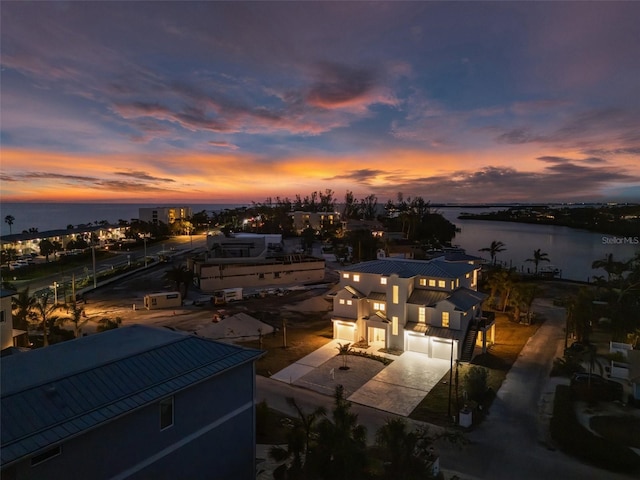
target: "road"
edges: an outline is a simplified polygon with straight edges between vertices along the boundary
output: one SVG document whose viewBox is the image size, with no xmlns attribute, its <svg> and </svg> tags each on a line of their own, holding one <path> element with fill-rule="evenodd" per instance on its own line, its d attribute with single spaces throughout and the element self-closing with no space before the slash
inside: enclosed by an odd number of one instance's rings
<svg viewBox="0 0 640 480">
<path fill-rule="evenodd" d="M 557 479 L 574 480 L 589 478 L 606 478 L 610 480 L 627 480 L 635 477 L 606 471 L 583 463 L 553 448 L 548 437 L 548 428 L 544 412 L 550 406 L 546 402 L 555 385 L 549 374 L 554 358 L 561 356 L 564 345 L 564 313 L 562 309 L 553 306 L 550 300 L 540 299 L 535 302 L 533 310 L 546 317 L 546 321 L 524 347 L 497 394 L 488 416 L 479 427 L 468 434 L 470 444 L 463 446 L 449 444 L 442 441 L 437 443 L 441 467 L 449 475 L 457 474 L 460 479 L 523 480 Z M 295 414 L 286 403 L 285 396 L 294 396 L 300 405 L 309 411 L 318 406 L 324 406 L 330 411 L 333 404 L 333 398 L 262 377 L 257 377 L 257 400 L 266 399 L 269 406 L 285 413 Z M 358 413 L 360 423 L 368 428 L 369 441 L 373 441 L 374 432 L 393 414 L 354 404 L 353 411 Z"/>
</svg>

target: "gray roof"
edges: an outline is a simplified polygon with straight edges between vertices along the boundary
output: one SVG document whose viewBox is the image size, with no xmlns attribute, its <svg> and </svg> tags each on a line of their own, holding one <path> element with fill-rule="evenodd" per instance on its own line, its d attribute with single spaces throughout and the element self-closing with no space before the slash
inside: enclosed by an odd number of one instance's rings
<svg viewBox="0 0 640 480">
<path fill-rule="evenodd" d="M 379 301 L 386 301 L 386 293 L 382 292 L 370 292 L 367 298 L 370 300 Z"/>
<path fill-rule="evenodd" d="M 154 402 L 226 370 L 257 359 L 263 352 L 243 348 L 165 329 L 135 325 L 53 345 L 48 347 L 1 359 L 1 462 L 4 466 L 78 434 L 91 429 L 140 407 Z"/>
<path fill-rule="evenodd" d="M 422 333 L 426 336 L 429 336 L 447 339 L 462 340 L 465 334 L 462 330 L 458 330 L 441 327 L 437 327 L 421 323 L 413 322 L 407 322 L 404 328 L 407 330 Z"/>
<path fill-rule="evenodd" d="M 445 299 L 449 296 L 448 292 L 429 290 L 425 289 L 421 289 L 415 288 L 406 303 L 413 304 L 429 306 L 433 306 L 439 302 Z"/>
<path fill-rule="evenodd" d="M 0 298 L 3 298 L 15 295 L 18 293 L 14 290 L 2 288 L 0 290 Z"/>
<path fill-rule="evenodd" d="M 442 278 L 458 278 L 477 269 L 479 267 L 465 263 L 459 263 L 436 260 L 427 261 L 423 260 L 412 260 L 388 258 L 359 263 L 354 265 L 341 268 L 339 271 L 344 272 L 353 272 L 367 274 L 375 274 L 388 276 L 396 273 L 400 278 L 411 278 L 416 276 L 420 276 Z"/>
<path fill-rule="evenodd" d="M 486 294 L 462 287 L 454 291 L 447 299 L 450 302 L 456 307 L 456 310 L 467 311 L 471 309 L 474 305 L 478 305 L 487 298 Z"/>
<path fill-rule="evenodd" d="M 361 292 L 355 288 L 349 285 L 348 285 L 344 287 L 345 290 L 351 294 L 353 298 L 360 299 L 365 298 L 365 295 Z"/>
</svg>

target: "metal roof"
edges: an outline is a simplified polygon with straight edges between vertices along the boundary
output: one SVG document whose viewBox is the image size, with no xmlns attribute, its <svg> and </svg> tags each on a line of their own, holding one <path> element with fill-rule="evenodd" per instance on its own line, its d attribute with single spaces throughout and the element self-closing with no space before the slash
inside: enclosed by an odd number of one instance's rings
<svg viewBox="0 0 640 480">
<path fill-rule="evenodd" d="M 465 332 L 458 330 L 441 327 L 437 327 L 421 323 L 413 322 L 407 322 L 404 328 L 406 330 L 420 333 L 424 333 L 425 336 L 437 337 L 446 339 L 463 340 Z"/>
<path fill-rule="evenodd" d="M 425 289 L 421 289 L 415 288 L 406 303 L 413 304 L 429 306 L 433 306 L 439 302 L 445 299 L 449 296 L 448 292 L 429 290 Z"/>
<path fill-rule="evenodd" d="M 465 263 L 448 262 L 439 260 L 430 260 L 432 261 L 385 258 L 360 263 L 342 268 L 338 271 L 374 274 L 389 276 L 395 274 L 402 278 L 411 278 L 416 276 L 420 276 L 442 278 L 458 278 L 477 269 L 479 267 Z"/>
<path fill-rule="evenodd" d="M 370 292 L 368 296 L 366 297 L 370 300 L 379 301 L 385 301 L 387 300 L 386 295 L 386 293 L 382 292 Z"/>
<path fill-rule="evenodd" d="M 355 288 L 349 285 L 348 285 L 344 287 L 345 290 L 351 294 L 353 298 L 360 299 L 365 298 L 365 295 L 361 292 Z"/>
<path fill-rule="evenodd" d="M 447 299 L 450 302 L 455 306 L 457 310 L 466 311 L 470 310 L 474 306 L 482 303 L 487 296 L 486 294 L 462 287 L 453 292 Z"/>
<path fill-rule="evenodd" d="M 2 467 L 122 415 L 132 410 L 154 402 L 226 370 L 257 359 L 262 352 L 158 328 L 134 325 L 1 359 L 2 386 L 0 435 L 2 444 L 0 453 Z"/>
</svg>

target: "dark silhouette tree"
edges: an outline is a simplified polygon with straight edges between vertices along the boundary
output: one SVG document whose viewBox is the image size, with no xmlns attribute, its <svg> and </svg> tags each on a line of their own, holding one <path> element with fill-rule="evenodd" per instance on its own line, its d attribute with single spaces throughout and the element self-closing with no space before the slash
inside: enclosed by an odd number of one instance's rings
<svg viewBox="0 0 640 480">
<path fill-rule="evenodd" d="M 479 249 L 479 251 L 484 252 L 488 252 L 490 255 L 492 263 L 495 265 L 497 254 L 506 250 L 506 246 L 503 242 L 495 240 L 491 242 L 490 246 Z"/>
<path fill-rule="evenodd" d="M 13 215 L 6 215 L 4 219 L 4 222 L 8 224 L 10 229 L 10 234 L 12 234 L 12 225 L 14 224 L 15 218 Z"/>
<path fill-rule="evenodd" d="M 32 294 L 31 296 L 29 286 L 24 289 L 19 291 L 17 295 L 12 296 L 12 316 L 14 328 L 25 331 L 29 330 L 30 324 L 36 320 L 35 315 L 35 305 L 37 300 Z"/>
<path fill-rule="evenodd" d="M 47 347 L 50 343 L 50 336 L 54 326 L 62 321 L 62 316 L 57 314 L 63 306 L 50 301 L 51 290 L 46 290 L 44 294 L 39 298 L 36 301 L 33 308 L 35 314 L 33 318 L 36 320 L 43 330 L 43 346 Z"/>
<path fill-rule="evenodd" d="M 550 260 L 547 253 L 543 252 L 541 252 L 541 249 L 535 249 L 533 253 L 533 257 L 525 260 L 526 262 L 530 262 L 534 263 L 535 267 L 535 272 L 534 272 L 537 276 L 539 264 L 542 262 L 549 262 Z"/>
</svg>

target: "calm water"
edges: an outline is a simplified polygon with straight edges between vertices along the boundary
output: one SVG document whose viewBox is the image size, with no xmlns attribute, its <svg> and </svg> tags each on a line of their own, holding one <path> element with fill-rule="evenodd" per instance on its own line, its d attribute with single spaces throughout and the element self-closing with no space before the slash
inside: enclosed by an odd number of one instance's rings
<svg viewBox="0 0 640 480">
<path fill-rule="evenodd" d="M 538 248 L 549 254 L 550 262 L 542 262 L 542 266 L 553 265 L 562 270 L 562 278 L 585 280 L 605 273 L 591 269 L 592 262 L 613 253 L 615 259 L 628 260 L 639 250 L 640 246 L 628 245 L 605 245 L 603 239 L 606 235 L 562 227 L 470 220 L 458 220 L 457 216 L 465 209 L 443 207 L 438 209 L 445 217 L 462 229 L 453 242 L 465 249 L 469 254 L 488 257 L 487 253 L 477 251 L 481 248 L 489 246 L 493 240 L 503 241 L 507 249 L 498 255 L 497 259 L 524 271 L 534 268 L 533 264 L 524 261 L 533 256 L 533 251 Z M 2 219 L 2 235 L 9 234 L 9 225 L 3 222 L 6 215 L 14 215 L 13 234 L 34 227 L 41 231 L 65 228 L 69 223 L 74 225 L 105 220 L 114 224 L 120 219 L 130 220 L 139 217 L 139 208 L 159 206 L 155 204 L 79 204 L 3 203 L 0 207 L 0 215 Z M 194 213 L 204 210 L 210 212 L 240 206 L 228 204 L 191 204 Z M 473 212 L 498 210 L 494 209 L 466 209 Z"/>
<path fill-rule="evenodd" d="M 629 260 L 640 249 L 640 245 L 618 244 L 612 245 L 603 243 L 603 237 L 611 238 L 611 236 L 572 228 L 544 225 L 536 225 L 476 220 L 458 220 L 457 216 L 464 211 L 479 213 L 485 211 L 494 211 L 499 209 L 487 209 L 439 208 L 442 214 L 461 229 L 453 241 L 472 255 L 477 255 L 489 259 L 489 252 L 478 252 L 480 248 L 488 247 L 493 240 L 502 241 L 507 249 L 497 255 L 497 259 L 524 271 L 535 268 L 532 262 L 524 262 L 528 258 L 532 258 L 534 250 L 539 248 L 548 254 L 550 262 L 542 262 L 540 266 L 554 265 L 561 270 L 563 278 L 585 281 L 595 275 L 605 275 L 604 271 L 591 269 L 593 261 L 605 258 L 610 252 L 618 260 Z"/>
</svg>

